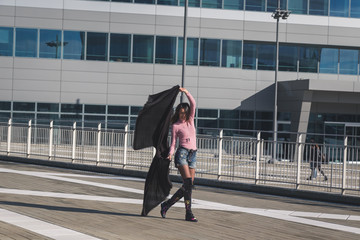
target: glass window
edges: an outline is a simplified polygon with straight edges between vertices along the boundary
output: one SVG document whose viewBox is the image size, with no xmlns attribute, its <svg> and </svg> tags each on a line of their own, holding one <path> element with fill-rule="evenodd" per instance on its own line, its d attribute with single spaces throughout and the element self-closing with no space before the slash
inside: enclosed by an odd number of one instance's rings
<svg viewBox="0 0 360 240">
<path fill-rule="evenodd" d="M 299 71 L 302 72 L 308 72 L 317 73 L 318 71 L 318 66 L 319 52 L 318 48 L 312 47 L 300 47 L 299 64 Z"/>
<path fill-rule="evenodd" d="M 37 57 L 37 48 L 38 30 L 36 29 L 31 29 L 17 28 L 16 31 L 16 45 L 15 56 L 20 57 Z"/>
<path fill-rule="evenodd" d="M 135 3 L 139 3 L 150 4 L 155 4 L 155 0 L 134 0 Z"/>
<path fill-rule="evenodd" d="M 35 111 L 35 103 L 25 102 L 14 102 L 13 105 L 13 110 L 16 111 Z"/>
<path fill-rule="evenodd" d="M 49 124 L 51 120 L 52 121 L 55 121 L 59 119 L 59 114 L 37 114 L 37 124 Z"/>
<path fill-rule="evenodd" d="M 188 2 L 188 6 L 191 7 L 200 7 L 200 0 L 189 0 Z M 184 4 L 185 0 L 180 0 L 180 6 L 184 6 Z"/>
<path fill-rule="evenodd" d="M 201 39 L 200 48 L 200 65 L 203 66 L 220 66 L 220 40 L 212 39 Z"/>
<path fill-rule="evenodd" d="M 63 59 L 71 59 L 84 60 L 84 56 L 85 36 L 85 32 L 71 31 L 64 31 L 64 35 L 63 54 Z"/>
<path fill-rule="evenodd" d="M 240 122 L 237 120 L 219 120 L 219 128 L 232 129 L 239 129 Z"/>
<path fill-rule="evenodd" d="M 127 34 L 115 34 L 111 33 L 110 36 L 110 61 L 126 62 L 130 62 L 130 51 L 131 39 L 131 35 Z"/>
<path fill-rule="evenodd" d="M 279 0 L 267 0 L 267 12 L 273 12 L 277 9 L 278 1 Z M 286 0 L 281 0 L 280 3 L 280 8 L 284 10 L 288 9 L 286 7 Z"/>
<path fill-rule="evenodd" d="M 320 66 L 319 72 L 322 73 L 332 73 L 337 74 L 338 72 L 338 49 L 330 48 L 321 48 L 320 51 L 320 59 L 319 68 Z"/>
<path fill-rule="evenodd" d="M 124 129 L 124 128 L 128 123 L 128 117 L 112 116 L 108 116 L 107 119 L 107 128 L 110 129 Z"/>
<path fill-rule="evenodd" d="M 279 45 L 279 71 L 287 71 L 296 72 L 297 70 L 298 51 L 298 47 L 296 46 Z"/>
<path fill-rule="evenodd" d="M 153 63 L 154 42 L 154 38 L 153 36 L 139 35 L 134 35 L 133 38 L 133 62 L 149 63 Z"/>
<path fill-rule="evenodd" d="M 61 112 L 72 113 L 82 113 L 82 104 L 61 104 Z"/>
<path fill-rule="evenodd" d="M 102 125 L 101 127 L 104 127 L 105 120 L 105 116 L 97 115 L 84 115 L 84 127 L 86 127 L 97 128 L 99 123 L 103 124 Z"/>
<path fill-rule="evenodd" d="M 215 128 L 219 127 L 217 125 L 217 120 L 207 120 L 199 119 L 198 122 L 198 128 Z"/>
<path fill-rule="evenodd" d="M 138 114 L 142 108 L 143 107 L 131 106 L 131 115 L 138 115 Z"/>
<path fill-rule="evenodd" d="M 358 0 L 352 0 L 351 3 L 351 8 L 350 17 L 356 18 L 360 18 L 360 1 Z"/>
<path fill-rule="evenodd" d="M 176 58 L 176 37 L 171 37 L 157 36 L 156 39 L 156 48 L 155 59 L 155 63 L 170 64 L 175 64 Z"/>
<path fill-rule="evenodd" d="M 205 8 L 216 8 L 221 9 L 222 7 L 222 1 L 220 0 L 202 0 L 202 7 Z"/>
<path fill-rule="evenodd" d="M 256 69 L 256 44 L 252 43 L 244 43 L 243 46 L 243 69 Z"/>
<path fill-rule="evenodd" d="M 39 57 L 42 58 L 55 58 L 57 59 L 61 58 L 61 54 L 62 40 L 61 31 L 59 30 L 45 30 L 41 29 L 40 32 L 40 48 Z"/>
<path fill-rule="evenodd" d="M 0 27 L 0 56 L 13 56 L 13 28 Z"/>
<path fill-rule="evenodd" d="M 240 111 L 238 110 L 220 110 L 220 116 L 221 118 L 232 119 L 239 119 L 240 113 Z"/>
<path fill-rule="evenodd" d="M 102 105 L 85 105 L 85 113 L 102 113 L 104 114 L 105 112 L 106 106 Z"/>
<path fill-rule="evenodd" d="M 256 111 L 256 120 L 273 120 L 273 112 L 258 111 L 257 113 Z"/>
<path fill-rule="evenodd" d="M 340 74 L 347 74 L 354 75 L 358 74 L 358 60 L 359 52 L 358 50 L 344 49 L 340 49 Z"/>
<path fill-rule="evenodd" d="M 246 3 L 245 10 L 258 11 L 265 11 L 265 0 L 246 0 Z"/>
<path fill-rule="evenodd" d="M 310 0 L 309 5 L 309 14 L 313 15 L 317 15 L 328 16 L 328 0 Z"/>
<path fill-rule="evenodd" d="M 199 39 L 197 38 L 187 38 L 187 46 L 186 59 L 187 57 L 186 64 L 189 65 L 198 65 L 198 51 Z M 183 62 L 183 38 L 181 37 L 179 37 L 178 44 L 178 63 L 180 66 Z"/>
<path fill-rule="evenodd" d="M 242 41 L 228 40 L 223 40 L 222 47 L 222 67 L 228 67 L 239 68 L 241 67 Z"/>
<path fill-rule="evenodd" d="M 106 33 L 87 32 L 87 46 L 86 55 L 87 53 L 86 59 L 88 60 L 92 60 L 107 61 L 108 38 L 108 34 Z"/>
<path fill-rule="evenodd" d="M 254 121 L 252 120 L 241 120 L 240 123 L 240 129 L 249 130 L 253 130 L 254 126 Z"/>
<path fill-rule="evenodd" d="M 224 3 L 224 9 L 228 9 L 243 10 L 244 6 L 244 0 L 225 0 L 223 1 Z"/>
<path fill-rule="evenodd" d="M 162 5 L 173 5 L 177 6 L 178 4 L 178 0 L 157 0 L 157 4 Z"/>
<path fill-rule="evenodd" d="M 0 101 L 0 110 L 11 110 L 11 102 Z"/>
<path fill-rule="evenodd" d="M 0 122 L 7 122 L 11 116 L 10 112 L 0 112 Z"/>
<path fill-rule="evenodd" d="M 121 114 L 128 115 L 129 111 L 129 107 L 127 106 L 108 106 L 108 114 Z"/>
<path fill-rule="evenodd" d="M 275 70 L 276 50 L 276 46 L 272 44 L 259 44 L 258 47 L 258 70 Z"/>
<path fill-rule="evenodd" d="M 16 123 L 28 123 L 29 120 L 34 120 L 35 118 L 35 114 L 31 113 L 13 113 L 13 122 Z"/>
<path fill-rule="evenodd" d="M 253 119 L 254 117 L 254 111 L 243 111 L 245 110 L 241 111 L 240 115 L 241 119 Z"/>
<path fill-rule="evenodd" d="M 289 10 L 294 14 L 307 14 L 307 10 L 308 0 L 288 0 L 288 10 Z"/>
<path fill-rule="evenodd" d="M 37 111 L 40 112 L 58 112 L 59 110 L 59 104 L 55 103 L 37 103 Z"/>
<path fill-rule="evenodd" d="M 113 2 L 134 2 L 131 0 L 110 0 Z"/>
<path fill-rule="evenodd" d="M 218 110 L 216 109 L 198 109 L 198 117 L 216 118 L 218 117 Z"/>
<path fill-rule="evenodd" d="M 349 0 L 330 0 L 330 16 L 348 17 L 349 15 Z"/>
</svg>

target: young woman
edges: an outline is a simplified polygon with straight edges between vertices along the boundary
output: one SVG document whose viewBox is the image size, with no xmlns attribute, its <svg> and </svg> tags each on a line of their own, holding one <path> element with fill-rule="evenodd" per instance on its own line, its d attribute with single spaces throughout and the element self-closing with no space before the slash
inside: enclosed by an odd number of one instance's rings
<svg viewBox="0 0 360 240">
<path fill-rule="evenodd" d="M 197 220 L 194 216 L 191 210 L 191 199 L 193 183 L 195 175 L 196 159 L 196 132 L 194 124 L 195 109 L 196 105 L 195 101 L 191 94 L 184 88 L 179 88 L 181 92 L 185 93 L 190 103 L 180 103 L 176 108 L 176 110 L 171 120 L 172 126 L 172 137 L 170 150 L 168 158 L 170 161 L 175 150 L 176 139 L 179 139 L 179 146 L 175 154 L 175 165 L 180 172 L 183 179 L 183 184 L 170 199 L 162 203 L 160 212 L 162 217 L 165 218 L 167 210 L 174 204 L 184 196 L 186 213 L 185 219 L 186 221 L 197 222 Z"/>
</svg>

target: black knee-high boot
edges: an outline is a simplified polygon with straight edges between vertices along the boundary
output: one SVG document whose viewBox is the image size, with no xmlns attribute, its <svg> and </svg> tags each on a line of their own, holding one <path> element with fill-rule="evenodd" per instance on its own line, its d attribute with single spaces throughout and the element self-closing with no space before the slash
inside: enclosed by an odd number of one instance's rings
<svg viewBox="0 0 360 240">
<path fill-rule="evenodd" d="M 185 220 L 188 221 L 197 222 L 197 220 L 194 216 L 191 209 L 191 205 L 192 185 L 192 180 L 191 178 L 187 178 L 186 180 L 185 178 L 184 185 L 185 189 L 184 196 L 186 213 Z"/>
<path fill-rule="evenodd" d="M 168 200 L 164 202 L 161 204 L 161 208 L 160 212 L 162 217 L 164 218 L 166 217 L 166 213 L 168 209 L 183 197 L 184 195 L 185 188 L 184 185 L 183 186 L 179 188 L 175 194 Z"/>
</svg>

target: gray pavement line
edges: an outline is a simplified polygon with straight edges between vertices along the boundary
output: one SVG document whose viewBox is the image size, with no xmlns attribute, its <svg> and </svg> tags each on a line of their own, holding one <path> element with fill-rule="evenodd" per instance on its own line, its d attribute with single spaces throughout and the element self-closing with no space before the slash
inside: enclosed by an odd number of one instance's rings
<svg viewBox="0 0 360 240">
<path fill-rule="evenodd" d="M 51 173 L 36 172 L 26 171 L 21 171 L 3 168 L 0 168 L 0 172 L 4 172 L 11 173 L 26 175 L 31 176 L 44 178 L 56 180 L 69 182 L 81 184 L 88 185 L 110 189 L 134 193 L 143 194 L 143 190 L 134 189 L 132 188 L 124 187 L 113 185 L 98 183 L 87 181 L 74 179 L 64 178 L 65 177 L 52 176 Z"/>
<path fill-rule="evenodd" d="M 23 215 L 10 211 L 0 208 L 0 221 L 17 226 L 18 227 L 28 230 L 47 237 L 54 239 L 81 240 L 100 240 L 100 239 L 66 228 L 49 223 L 33 218 Z"/>
<path fill-rule="evenodd" d="M 270 213 L 280 214 L 295 217 L 304 217 L 319 218 L 332 219 L 343 220 L 360 221 L 360 216 L 352 215 L 330 214 L 311 212 L 288 211 L 284 210 L 265 209 L 257 208 L 247 208 L 241 207 L 225 204 L 201 200 L 195 199 L 194 198 L 192 207 L 195 209 L 201 209 L 214 210 L 234 212 L 261 213 L 269 212 Z M 99 201 L 118 203 L 137 204 L 141 205 L 144 201 L 141 199 L 111 197 L 77 194 L 50 192 L 27 190 L 0 188 L 0 193 L 7 194 L 12 194 L 32 196 L 48 197 L 80 200 Z M 173 206 L 183 208 L 183 203 L 177 203 Z"/>
<path fill-rule="evenodd" d="M 342 225 L 336 224 L 332 224 L 324 222 L 308 219 L 306 219 L 274 212 L 277 210 L 268 211 L 268 213 L 266 209 L 259 209 L 239 207 L 230 205 L 207 201 L 194 199 L 194 208 L 198 208 L 218 210 L 225 210 L 235 212 L 242 212 L 280 219 L 310 225 L 317 227 L 322 227 L 335 230 L 340 230 L 358 234 L 360 234 L 360 228 L 349 227 Z M 54 179 L 62 181 L 74 182 L 77 183 L 95 186 L 130 192 L 143 193 L 143 191 L 131 188 L 125 188 L 117 186 L 106 184 L 92 183 L 94 182 L 80 180 L 68 179 L 60 177 L 52 176 L 48 174 L 37 173 L 37 175 L 32 173 L 28 171 L 23 171 L 11 170 L 3 168 L 0 168 L 0 172 L 9 172 L 27 175 L 40 177 Z"/>
</svg>

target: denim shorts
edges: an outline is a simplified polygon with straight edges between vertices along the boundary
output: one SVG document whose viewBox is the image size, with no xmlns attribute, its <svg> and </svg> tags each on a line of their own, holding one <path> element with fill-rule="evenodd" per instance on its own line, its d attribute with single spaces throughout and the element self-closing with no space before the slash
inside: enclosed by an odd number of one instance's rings
<svg viewBox="0 0 360 240">
<path fill-rule="evenodd" d="M 181 147 L 179 147 L 176 152 L 175 155 L 175 166 L 178 167 L 184 165 L 188 165 L 190 169 L 191 168 L 195 169 L 196 167 L 196 150 L 189 150 L 185 148 Z"/>
</svg>

